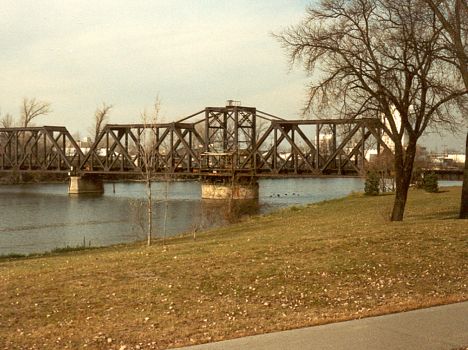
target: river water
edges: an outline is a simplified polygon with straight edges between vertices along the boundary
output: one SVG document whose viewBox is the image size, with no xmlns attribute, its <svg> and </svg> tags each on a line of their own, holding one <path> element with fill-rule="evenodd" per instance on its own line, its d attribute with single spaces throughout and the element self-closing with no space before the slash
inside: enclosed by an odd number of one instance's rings
<svg viewBox="0 0 468 350">
<path fill-rule="evenodd" d="M 144 239 L 145 188 L 143 183 L 105 183 L 105 195 L 93 196 L 68 196 L 66 184 L 33 184 L 0 186 L 0 255 L 39 253 L 67 246 L 74 247 L 83 245 L 100 246 L 136 241 Z M 342 197 L 354 191 L 363 191 L 363 180 L 355 178 L 335 178 L 325 179 L 312 178 L 308 179 L 260 179 L 260 193 L 258 202 L 235 203 L 235 214 L 227 215 L 228 201 L 202 200 L 200 182 L 153 183 L 154 205 L 154 230 L 156 237 L 169 236 L 225 224 L 239 215 L 247 213 L 251 214 L 266 213 L 288 206 L 305 204 Z"/>
</svg>

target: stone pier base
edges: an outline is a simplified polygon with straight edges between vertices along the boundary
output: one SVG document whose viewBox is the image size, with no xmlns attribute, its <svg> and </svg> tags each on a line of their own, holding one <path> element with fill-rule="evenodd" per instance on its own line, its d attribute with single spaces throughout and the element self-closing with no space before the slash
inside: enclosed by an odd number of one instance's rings
<svg viewBox="0 0 468 350">
<path fill-rule="evenodd" d="M 258 199 L 259 195 L 259 186 L 257 182 L 249 184 L 234 184 L 234 186 L 227 184 L 218 183 L 204 182 L 202 185 L 202 198 L 205 199 L 246 199 Z"/>
<path fill-rule="evenodd" d="M 68 191 L 69 194 L 100 194 L 104 193 L 104 188 L 102 178 L 94 177 L 70 176 Z"/>
</svg>

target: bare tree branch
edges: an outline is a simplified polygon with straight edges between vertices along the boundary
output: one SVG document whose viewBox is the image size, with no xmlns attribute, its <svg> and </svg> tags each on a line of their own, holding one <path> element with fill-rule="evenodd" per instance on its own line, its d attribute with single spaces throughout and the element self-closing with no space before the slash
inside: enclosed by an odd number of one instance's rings
<svg viewBox="0 0 468 350">
<path fill-rule="evenodd" d="M 28 127 L 32 121 L 34 119 L 42 115 L 46 115 L 51 113 L 50 103 L 43 101 L 38 101 L 34 98 L 24 98 L 22 102 L 21 111 L 21 123 L 23 127 Z"/>
<path fill-rule="evenodd" d="M 304 110 L 308 113 L 315 104 L 327 109 L 333 104 L 337 106 L 342 118 L 358 117 L 364 113 L 380 118 L 384 116 L 388 135 L 394 143 L 397 193 L 392 216 L 392 220 L 402 220 L 418 139 L 431 124 L 438 122 L 454 123 L 457 119 L 458 106 L 466 96 L 466 90 L 454 79 L 447 79 L 452 70 L 451 59 L 447 52 L 442 27 L 428 7 L 420 0 L 325 0 L 308 8 L 305 20 L 299 24 L 275 35 L 289 55 L 290 64 L 300 63 L 315 81 L 309 86 L 308 100 Z"/>
<path fill-rule="evenodd" d="M 105 126 L 106 125 L 109 118 L 110 111 L 113 107 L 113 105 L 108 105 L 104 102 L 103 102 L 101 107 L 98 107 L 95 112 L 94 119 L 94 125 L 92 129 L 92 133 L 94 136 L 94 140 L 98 140 L 98 137 Z"/>
<path fill-rule="evenodd" d="M 8 113 L 1 118 L 0 123 L 1 127 L 6 128 L 10 128 L 14 126 L 14 119 L 12 115 Z"/>
<path fill-rule="evenodd" d="M 453 55 L 454 59 L 450 60 L 450 55 L 447 55 L 446 61 L 452 63 L 458 70 L 464 83 L 466 91 L 468 88 L 468 54 L 467 50 L 468 42 L 468 5 L 466 0 L 423 0 L 433 12 L 441 24 L 445 34 L 444 38 L 447 44 L 447 51 Z M 465 158 L 465 165 L 459 218 L 468 219 L 468 162 Z M 468 156 L 468 134 L 467 132 L 465 150 L 465 155 Z M 465 104 L 460 107 L 465 111 L 468 109 L 468 104 Z M 465 112 L 465 119 L 468 119 Z"/>
</svg>

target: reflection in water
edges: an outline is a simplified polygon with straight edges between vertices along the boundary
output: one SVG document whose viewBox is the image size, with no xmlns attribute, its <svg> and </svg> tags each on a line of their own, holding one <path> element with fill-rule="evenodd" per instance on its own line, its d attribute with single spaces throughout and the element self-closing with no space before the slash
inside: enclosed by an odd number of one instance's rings
<svg viewBox="0 0 468 350">
<path fill-rule="evenodd" d="M 83 241 L 95 247 L 144 239 L 146 210 L 145 189 L 143 183 L 115 183 L 115 193 L 112 184 L 105 184 L 105 194 L 97 196 L 68 196 L 66 184 L 37 184 L 0 186 L 0 254 L 43 252 L 59 247 L 83 245 Z M 362 179 L 284 179 L 280 180 L 260 180 L 260 197 L 258 201 L 237 201 L 201 200 L 201 191 L 200 184 L 196 182 L 173 182 L 167 186 L 163 183 L 153 184 L 155 198 L 153 212 L 154 232 L 157 237 L 170 236 L 186 232 L 194 232 L 211 227 L 237 221 L 241 216 L 269 212 L 282 207 L 304 204 L 343 196 L 353 191 L 362 191 Z"/>
<path fill-rule="evenodd" d="M 242 217 L 259 214 L 260 210 L 259 200 L 231 200 L 221 201 L 217 200 L 203 199 L 201 202 L 201 219 L 198 228 L 202 229 L 214 226 L 218 226 L 222 224 L 238 222 Z"/>
</svg>

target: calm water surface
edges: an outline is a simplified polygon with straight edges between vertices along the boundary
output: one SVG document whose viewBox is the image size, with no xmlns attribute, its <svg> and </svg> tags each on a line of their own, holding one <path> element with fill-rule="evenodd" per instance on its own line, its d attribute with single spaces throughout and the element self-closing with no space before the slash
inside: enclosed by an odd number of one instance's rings
<svg viewBox="0 0 468 350">
<path fill-rule="evenodd" d="M 0 255 L 15 253 L 24 254 L 49 251 L 57 247 L 76 246 L 81 245 L 102 246 L 144 239 L 142 227 L 144 223 L 145 207 L 145 189 L 142 183 L 107 183 L 105 187 L 105 194 L 100 196 L 68 196 L 66 184 L 33 184 L 0 186 Z M 163 183 L 153 183 L 153 192 L 156 199 L 154 205 L 155 236 L 172 235 L 218 225 L 223 225 L 230 219 L 226 217 L 227 202 L 223 201 L 202 200 L 200 182 L 174 182 L 167 185 Z M 287 206 L 305 204 L 344 196 L 353 191 L 363 191 L 363 179 L 310 179 L 260 180 L 260 197 L 255 206 L 249 203 L 239 209 L 249 212 L 265 213 Z M 165 215 L 167 217 L 165 234 L 163 224 Z"/>
</svg>

